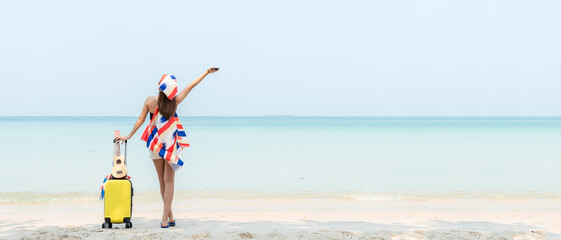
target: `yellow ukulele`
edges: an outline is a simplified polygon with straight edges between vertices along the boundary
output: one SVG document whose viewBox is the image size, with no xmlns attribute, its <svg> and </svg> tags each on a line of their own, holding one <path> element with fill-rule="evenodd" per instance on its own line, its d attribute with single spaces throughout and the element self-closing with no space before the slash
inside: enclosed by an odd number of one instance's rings
<svg viewBox="0 0 561 240">
<path fill-rule="evenodd" d="M 126 177 L 127 173 L 126 160 L 127 145 L 127 141 L 125 141 L 125 156 L 121 155 L 120 148 L 120 143 L 115 140 L 114 141 L 115 146 L 113 160 L 113 165 L 111 173 L 114 179 L 115 178 L 122 178 Z M 120 135 L 119 130 L 115 131 L 115 137 L 117 137 Z"/>
</svg>

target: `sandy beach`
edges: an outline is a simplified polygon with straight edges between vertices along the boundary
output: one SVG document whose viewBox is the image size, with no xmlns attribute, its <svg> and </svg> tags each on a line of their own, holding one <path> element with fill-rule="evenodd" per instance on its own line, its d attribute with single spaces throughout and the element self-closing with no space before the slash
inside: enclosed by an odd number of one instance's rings
<svg viewBox="0 0 561 240">
<path fill-rule="evenodd" d="M 424 200 L 357 200 L 335 199 L 182 199 L 175 201 L 173 209 L 177 220 L 177 226 L 173 228 L 161 229 L 158 224 L 162 204 L 155 201 L 135 202 L 133 209 L 133 229 L 127 229 L 121 224 L 114 225 L 114 229 L 101 229 L 103 209 L 102 202 L 84 201 L 75 201 L 52 203 L 0 203 L 0 239 L 208 239 L 561 239 L 561 199 L 446 199 Z"/>
</svg>

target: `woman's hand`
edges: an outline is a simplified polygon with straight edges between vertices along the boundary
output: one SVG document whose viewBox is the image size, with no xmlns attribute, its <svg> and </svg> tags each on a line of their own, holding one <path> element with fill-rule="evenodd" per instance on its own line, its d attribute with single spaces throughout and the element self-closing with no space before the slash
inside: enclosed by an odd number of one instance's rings
<svg viewBox="0 0 561 240">
<path fill-rule="evenodd" d="M 211 68 L 207 69 L 206 73 L 208 74 L 209 73 L 213 73 L 219 70 L 220 69 L 213 66 Z"/>
<path fill-rule="evenodd" d="M 180 92 L 175 96 L 176 102 L 177 105 L 183 101 L 192 89 L 200 83 L 208 74 L 213 73 L 219 70 L 220 69 L 213 66 L 212 67 L 206 70 L 205 73 L 204 73 L 192 82 Z"/>
<path fill-rule="evenodd" d="M 116 137 L 116 141 L 118 142 L 122 142 L 126 141 L 132 137 L 130 136 L 126 135 L 128 136 L 122 136 Z"/>
</svg>

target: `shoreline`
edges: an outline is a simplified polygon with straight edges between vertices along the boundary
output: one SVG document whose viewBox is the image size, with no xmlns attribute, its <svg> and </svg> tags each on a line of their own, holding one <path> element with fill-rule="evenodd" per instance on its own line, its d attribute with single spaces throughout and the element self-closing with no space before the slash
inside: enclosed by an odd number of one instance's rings
<svg viewBox="0 0 561 240">
<path fill-rule="evenodd" d="M 385 200 L 406 201 L 456 200 L 521 200 L 542 199 L 561 200 L 561 193 L 557 192 L 449 192 L 441 192 L 437 193 L 427 192 L 357 192 L 353 191 L 339 192 L 316 192 L 312 191 L 290 192 L 237 191 L 231 190 L 221 190 L 199 191 L 175 191 L 174 200 L 220 199 L 254 200 L 257 199 L 270 200 L 283 199 L 287 200 L 296 199 L 321 199 L 344 200 L 360 200 L 381 201 Z M 98 202 L 99 192 L 0 192 L 0 204 L 21 203 L 27 203 L 31 204 L 38 203 L 93 203 Z M 160 201 L 160 192 L 156 190 L 146 191 L 135 192 L 134 200 L 140 202 L 156 202 Z"/>
<path fill-rule="evenodd" d="M 197 199 L 185 200 L 174 200 L 173 207 L 178 226 L 172 229 L 160 229 L 158 225 L 162 203 L 135 201 L 133 207 L 133 229 L 115 229 L 101 230 L 103 219 L 103 206 L 101 202 L 73 203 L 0 203 L 0 238 L 16 239 L 23 238 L 61 239 L 65 236 L 92 239 L 104 239 L 118 236 L 124 239 L 131 239 L 173 236 L 195 239 L 292 239 L 296 238 L 311 239 L 331 238 L 336 239 L 346 239 L 362 237 L 388 239 L 444 239 L 452 237 L 468 239 L 478 239 L 488 236 L 511 239 L 552 239 L 561 238 L 561 199 L 452 199 L 430 200 L 356 200 L 334 199 Z"/>
</svg>

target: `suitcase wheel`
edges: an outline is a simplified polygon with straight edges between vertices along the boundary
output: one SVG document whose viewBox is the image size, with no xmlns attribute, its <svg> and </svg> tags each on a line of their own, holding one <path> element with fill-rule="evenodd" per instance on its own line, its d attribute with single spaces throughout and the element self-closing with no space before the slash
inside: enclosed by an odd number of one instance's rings
<svg viewBox="0 0 561 240">
<path fill-rule="evenodd" d="M 112 228 L 112 223 L 103 223 L 102 226 L 102 228 Z"/>
<path fill-rule="evenodd" d="M 125 228 L 132 228 L 132 222 L 128 222 L 126 223 L 125 224 Z"/>
</svg>

